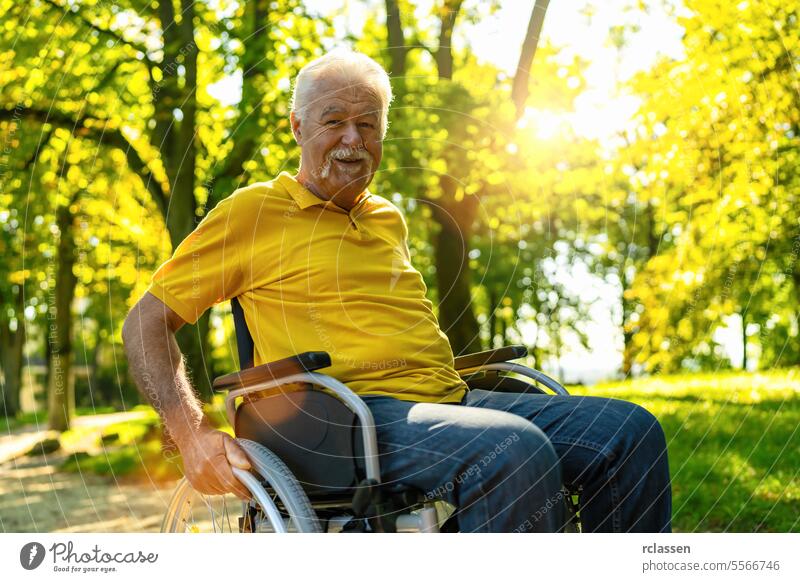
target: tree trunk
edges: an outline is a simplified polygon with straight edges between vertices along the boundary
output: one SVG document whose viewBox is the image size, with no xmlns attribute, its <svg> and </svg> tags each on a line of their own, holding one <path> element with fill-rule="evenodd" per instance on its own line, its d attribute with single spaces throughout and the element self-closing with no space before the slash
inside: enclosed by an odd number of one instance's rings
<svg viewBox="0 0 800 582">
<path fill-rule="evenodd" d="M 209 312 L 205 311 L 194 325 L 184 325 L 176 335 L 176 339 L 185 358 L 187 371 L 191 374 L 192 382 L 202 400 L 209 401 L 212 394 L 210 376 L 214 374 L 210 365 L 211 361 L 208 335 L 209 327 Z M 174 177 L 175 188 L 171 202 L 167 224 L 173 248 L 177 247 L 194 229 L 198 225 L 195 216 L 196 206 L 193 192 L 194 186 L 194 164 L 186 164 L 192 166 L 192 173 L 182 172 Z"/>
<path fill-rule="evenodd" d="M 743 351 L 742 368 L 743 371 L 747 371 L 747 343 L 748 345 L 747 336 L 747 332 L 746 311 L 743 309 L 740 314 L 741 319 L 742 331 L 742 347 Z"/>
<path fill-rule="evenodd" d="M 625 292 L 633 287 L 635 274 L 629 276 L 626 268 L 631 257 L 633 257 L 632 263 L 637 270 L 649 260 L 657 255 L 661 241 L 657 231 L 658 220 L 656 214 L 656 208 L 648 202 L 644 204 L 641 213 L 643 217 L 642 221 L 645 231 L 644 247 L 640 247 L 637 242 L 633 240 L 634 233 L 627 234 L 631 239 L 624 257 L 621 258 L 620 271 L 620 279 L 622 287 L 621 305 L 624 348 L 622 372 L 626 378 L 632 373 L 635 356 L 635 349 L 633 345 L 633 337 L 639 330 L 639 326 L 635 325 L 629 328 L 630 320 L 638 304 L 625 298 Z"/>
<path fill-rule="evenodd" d="M 549 4 L 549 0 L 536 0 L 532 11 L 514 78 L 512 89 L 512 100 L 515 104 L 517 121 L 522 117 L 529 92 L 528 84 L 529 84 L 531 66 L 537 49 L 545 15 Z"/>
<path fill-rule="evenodd" d="M 620 279 L 622 284 L 621 303 L 623 340 L 624 342 L 622 371 L 625 378 L 630 377 L 633 368 L 634 358 L 633 336 L 636 332 L 636 328 L 629 327 L 630 323 L 630 319 L 635 309 L 635 304 L 626 298 L 625 294 L 632 284 L 629 280 L 625 271 L 624 258 L 621 267 Z"/>
<path fill-rule="evenodd" d="M 22 289 L 20 285 L 14 293 L 13 305 L 16 321 L 16 328 L 13 332 L 10 327 L 10 320 L 6 315 L 5 311 L 0 316 L 0 367 L 2 367 L 2 413 L 9 418 L 13 418 L 20 410 L 20 398 L 23 352 L 25 337 L 24 307 Z"/>
<path fill-rule="evenodd" d="M 456 199 L 457 184 L 452 176 L 445 175 L 440 178 L 440 196 L 431 202 L 434 220 L 438 225 L 438 231 L 432 237 L 439 301 L 439 322 L 448 337 L 456 354 L 481 350 L 480 329 L 472 307 L 471 286 L 471 275 L 468 256 L 470 238 L 472 234 L 478 199 L 477 195 L 469 195 Z M 440 82 L 447 82 L 453 79 L 454 67 L 452 45 L 452 35 L 464 0 L 443 0 L 440 9 L 440 28 L 437 48 L 433 53 Z M 392 73 L 397 87 L 404 91 L 402 79 L 406 72 L 406 60 L 410 47 L 406 46 L 398 0 L 386 0 L 388 51 L 390 56 Z M 530 63 L 533 58 L 547 2 L 538 1 L 534 10 L 535 22 L 528 30 L 520 62 L 527 63 L 524 81 L 527 87 Z M 490 345 L 493 340 L 494 324 L 490 322 Z"/>
<path fill-rule="evenodd" d="M 471 275 L 468 256 L 469 245 L 477 203 L 476 196 L 463 196 L 460 201 L 456 200 L 457 183 L 451 175 L 444 175 L 439 178 L 440 197 L 432 203 L 433 217 L 439 228 L 433 239 L 434 256 L 437 272 L 437 286 L 439 298 L 439 323 L 448 336 L 455 355 L 480 351 L 480 329 L 472 308 L 471 287 Z M 445 0 L 443 4 L 438 48 L 434 55 L 440 82 L 452 80 L 453 72 L 452 34 L 463 0 Z"/>
<path fill-rule="evenodd" d="M 273 49 L 274 41 L 270 36 L 271 29 L 264 24 L 270 21 L 271 0 L 252 0 L 244 4 L 244 10 L 242 26 L 237 35 L 243 47 L 241 59 L 242 79 L 242 97 L 238 105 L 235 128 L 227 140 L 233 142 L 233 148 L 215 172 L 206 204 L 207 209 L 213 208 L 219 201 L 228 196 L 237 188 L 249 182 L 249 174 L 244 168 L 246 162 L 254 159 L 262 143 L 264 129 L 262 125 L 269 114 L 265 109 L 265 101 L 263 97 L 264 87 L 268 85 L 270 73 L 275 69 L 275 63 L 266 57 Z"/>
<path fill-rule="evenodd" d="M 433 239 L 437 285 L 439 297 L 439 321 L 442 328 L 448 336 L 455 355 L 481 351 L 480 328 L 472 308 L 471 283 L 471 272 L 469 267 L 468 244 L 472 231 L 472 225 L 477 207 L 477 198 L 473 196 L 465 196 L 460 202 L 454 202 L 456 184 L 450 176 L 443 176 L 440 180 L 443 196 L 433 203 L 433 217 L 439 228 Z"/>
<path fill-rule="evenodd" d="M 455 355 L 481 351 L 479 327 L 471 306 L 471 275 L 468 265 L 467 249 L 461 237 L 464 233 L 451 228 L 447 228 L 440 222 L 440 229 L 434 238 L 435 261 L 437 270 L 437 286 L 439 293 L 439 322 L 449 339 Z"/>
<path fill-rule="evenodd" d="M 536 326 L 536 334 L 534 337 L 534 343 L 529 352 L 533 359 L 535 368 L 541 371 L 542 369 L 542 349 L 539 345 L 540 332 L 541 328 L 540 324 L 537 321 Z"/>
<path fill-rule="evenodd" d="M 120 393 L 112 383 L 101 381 L 100 373 L 101 369 L 101 361 L 103 358 L 103 350 L 105 346 L 101 333 L 103 329 L 102 325 L 98 325 L 95 335 L 95 346 L 91 356 L 90 367 L 90 388 L 93 393 L 93 399 L 95 406 L 109 406 L 114 405 L 115 396 Z"/>
<path fill-rule="evenodd" d="M 488 349 L 494 349 L 496 346 L 495 337 L 497 333 L 497 311 L 499 308 L 497 294 L 494 288 L 490 287 L 488 290 L 489 306 L 488 328 L 489 332 Z"/>
<path fill-rule="evenodd" d="M 560 333 L 561 327 L 559 326 L 558 330 L 554 334 L 554 340 L 555 356 L 556 358 L 559 382 L 564 383 L 564 369 L 562 359 L 562 347 L 563 349 L 562 339 Z"/>
<path fill-rule="evenodd" d="M 159 12 L 163 33 L 164 57 L 160 65 L 163 80 L 153 92 L 156 122 L 150 142 L 160 144 L 160 150 L 171 189 L 165 217 L 166 226 L 174 249 L 194 230 L 198 222 L 195 193 L 197 148 L 195 141 L 197 105 L 197 47 L 194 40 L 194 3 L 190 0 L 180 0 L 181 10 L 178 21 L 171 0 L 160 0 Z M 208 341 L 209 317 L 205 312 L 196 324 L 184 326 L 178 333 L 176 338 L 186 360 L 187 368 L 192 374 L 193 384 L 203 400 L 211 396 Z M 173 112 L 176 103 L 180 103 L 182 118 L 176 122 Z M 181 84 L 178 63 L 183 66 L 184 76 Z"/>
<path fill-rule="evenodd" d="M 390 73 L 394 81 L 398 81 L 401 85 L 406 75 L 406 67 L 407 49 L 403 32 L 399 5 L 397 0 L 386 0 L 387 26 L 388 50 L 390 57 Z"/>
<path fill-rule="evenodd" d="M 456 21 L 462 5 L 463 0 L 445 0 L 442 9 L 441 25 L 439 37 L 439 46 L 434 56 L 436 61 L 438 74 L 440 79 L 452 79 L 453 71 L 452 36 Z"/>
<path fill-rule="evenodd" d="M 72 372 L 72 349 L 71 344 L 72 322 L 71 306 L 74 298 L 77 279 L 73 271 L 76 258 L 72 228 L 74 217 L 68 204 L 58 208 L 56 220 L 59 232 L 57 261 L 55 279 L 55 287 L 49 300 L 47 335 L 48 355 L 47 361 L 48 373 L 48 424 L 51 429 L 61 431 L 69 429 L 75 406 L 74 380 Z"/>
<path fill-rule="evenodd" d="M 800 306 L 800 263 L 795 259 L 795 267 L 792 273 L 792 278 L 793 278 L 796 301 L 795 305 Z M 789 365 L 800 366 L 800 349 L 797 349 L 793 352 L 791 361 L 785 362 Z M 796 314 L 796 323 L 800 326 L 800 307 L 799 306 Z"/>
<path fill-rule="evenodd" d="M 210 402 L 213 394 L 211 387 L 213 372 L 211 361 L 210 345 L 208 340 L 210 315 L 207 310 L 194 325 L 185 325 L 176 333 L 176 339 L 185 359 L 187 374 L 191 377 L 191 382 L 201 399 L 206 402 Z"/>
</svg>

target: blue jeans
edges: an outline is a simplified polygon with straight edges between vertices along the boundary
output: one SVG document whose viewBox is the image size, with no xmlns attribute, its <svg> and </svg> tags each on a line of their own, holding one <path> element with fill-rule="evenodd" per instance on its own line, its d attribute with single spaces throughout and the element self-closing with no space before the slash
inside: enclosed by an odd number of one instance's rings
<svg viewBox="0 0 800 582">
<path fill-rule="evenodd" d="M 364 397 L 376 422 L 382 480 L 387 483 L 399 481 L 423 490 L 428 498 L 444 499 L 456 507 L 460 532 L 558 532 L 566 521 L 562 485 L 575 491 L 581 485 L 581 515 L 584 532 L 671 532 L 671 492 L 665 436 L 656 418 L 639 406 L 621 400 L 591 397 L 508 393 L 471 390 L 460 404 L 441 404 L 406 402 L 390 397 Z"/>
</svg>

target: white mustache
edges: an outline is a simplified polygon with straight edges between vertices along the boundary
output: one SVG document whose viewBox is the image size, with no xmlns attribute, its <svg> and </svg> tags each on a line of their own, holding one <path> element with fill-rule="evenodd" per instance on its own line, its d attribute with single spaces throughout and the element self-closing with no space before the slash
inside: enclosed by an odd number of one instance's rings
<svg viewBox="0 0 800 582">
<path fill-rule="evenodd" d="M 370 171 L 374 160 L 372 156 L 366 149 L 340 148 L 336 148 L 328 153 L 319 173 L 322 178 L 327 178 L 330 172 L 332 162 L 335 160 L 351 159 L 358 160 L 365 160 L 368 162 Z"/>
<path fill-rule="evenodd" d="M 360 159 L 371 160 L 372 156 L 364 149 L 356 149 L 338 148 L 329 152 L 328 157 L 331 159 Z"/>
</svg>

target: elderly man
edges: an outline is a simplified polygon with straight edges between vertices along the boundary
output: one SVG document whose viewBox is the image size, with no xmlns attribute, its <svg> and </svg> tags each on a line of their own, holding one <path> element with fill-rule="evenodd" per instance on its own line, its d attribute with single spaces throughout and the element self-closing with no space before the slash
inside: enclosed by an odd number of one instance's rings
<svg viewBox="0 0 800 582">
<path fill-rule="evenodd" d="M 582 519 L 586 531 L 670 531 L 671 495 L 664 434 L 655 418 L 637 405 L 610 399 L 469 391 L 454 369 L 452 350 L 436 319 L 421 276 L 410 263 L 404 217 L 391 202 L 367 190 L 380 163 L 391 95 L 389 76 L 376 62 L 356 52 L 334 51 L 307 65 L 296 78 L 290 124 L 301 151 L 300 171 L 240 189 L 215 207 L 154 276 L 151 287 L 127 317 L 123 332 L 131 369 L 141 390 L 157 408 L 183 456 L 186 475 L 196 489 L 205 493 L 233 492 L 245 499 L 248 493 L 232 475 L 231 466 L 248 469 L 248 460 L 231 438 L 209 426 L 187 378 L 173 333 L 186 322 L 193 323 L 212 304 L 238 296 L 255 342 L 255 365 L 307 351 L 326 350 L 332 357 L 329 372 L 362 396 L 375 416 L 384 479 L 404 482 L 456 505 L 460 531 L 559 531 L 565 519 L 560 486 L 582 487 Z"/>
</svg>

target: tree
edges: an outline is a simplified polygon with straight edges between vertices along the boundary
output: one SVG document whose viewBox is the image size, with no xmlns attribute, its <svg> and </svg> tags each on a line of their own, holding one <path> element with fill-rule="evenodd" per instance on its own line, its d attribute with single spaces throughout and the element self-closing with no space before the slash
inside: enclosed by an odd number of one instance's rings
<svg viewBox="0 0 800 582">
<path fill-rule="evenodd" d="M 138 176 L 161 214 L 172 248 L 188 235 L 205 212 L 240 182 L 249 180 L 254 170 L 268 157 L 271 167 L 288 159 L 286 136 L 277 130 L 288 128 L 285 108 L 263 106 L 278 95 L 285 103 L 289 87 L 283 84 L 318 48 L 319 23 L 309 20 L 296 0 L 274 3 L 264 0 L 243 3 L 226 12 L 192 0 L 114 3 L 92 1 L 64 4 L 56 0 L 22 5 L 3 0 L 8 25 L 2 34 L 4 46 L 10 47 L 18 68 L 0 91 L 5 107 L 0 110 L 0 120 L 10 120 L 18 113 L 22 122 L 40 126 L 45 133 L 58 126 L 78 137 L 124 152 L 128 169 Z M 211 372 L 207 369 L 208 313 L 194 326 L 184 326 L 178 338 L 199 392 L 209 397 Z M 208 93 L 210 85 L 239 71 L 243 79 L 242 99 L 233 107 L 221 104 Z"/>
<path fill-rule="evenodd" d="M 0 211 L 0 221 L 2 228 L 0 235 L 0 253 L 9 259 L 0 263 L 0 284 L 4 303 L 0 311 L 0 365 L 3 415 L 14 417 L 20 410 L 20 397 L 23 351 L 25 343 L 24 298 L 25 294 L 23 290 L 24 280 L 21 276 L 16 254 L 10 251 L 21 246 L 22 233 L 18 227 L 18 220 L 8 211 Z"/>
<path fill-rule="evenodd" d="M 20 395 L 25 345 L 29 337 L 26 310 L 47 304 L 42 288 L 47 261 L 46 253 L 41 253 L 43 242 L 47 237 L 26 224 L 27 216 L 20 203 L 25 197 L 26 177 L 35 163 L 39 153 L 50 140 L 51 135 L 38 136 L 20 124 L 17 112 L 10 121 L 0 122 L 0 131 L 3 146 L 0 161 L 0 248 L 4 260 L 0 262 L 0 288 L 3 304 L 0 310 L 0 367 L 2 379 L 3 413 L 10 418 L 20 412 Z M 34 273 L 40 274 L 40 278 L 34 277 Z"/>
<path fill-rule="evenodd" d="M 797 3 L 765 2 L 756 8 L 745 3 L 735 5 L 709 0 L 693 3 L 691 16 L 683 17 L 685 59 L 663 62 L 634 81 L 633 88 L 645 98 L 638 120 L 641 128 L 638 147 L 647 154 L 632 177 L 642 180 L 660 205 L 660 240 L 667 243 L 656 256 L 650 257 L 631 287 L 629 298 L 642 306 L 636 338 L 637 360 L 651 370 L 674 370 L 709 360 L 718 362 L 722 355 L 713 335 L 733 317 L 740 320 L 745 364 L 749 353 L 751 328 L 760 330 L 756 337 L 763 355 L 773 354 L 772 365 L 798 362 L 796 350 L 786 348 L 787 336 L 797 336 L 798 257 L 796 241 L 800 235 L 800 217 L 796 200 L 799 116 L 796 91 L 791 80 L 791 55 L 797 44 Z"/>
<path fill-rule="evenodd" d="M 422 198 L 428 206 L 435 228 L 431 241 L 433 248 L 440 323 L 447 334 L 456 354 L 480 350 L 479 324 L 473 309 L 472 278 L 468 255 L 481 198 L 489 186 L 473 179 L 478 172 L 474 160 L 468 158 L 468 151 L 476 146 L 490 151 L 497 140 L 497 127 L 489 128 L 478 120 L 486 117 L 486 103 L 479 100 L 466 87 L 465 80 L 457 79 L 457 69 L 452 43 L 453 34 L 459 18 L 469 18 L 463 12 L 463 0 L 443 0 L 435 5 L 433 12 L 440 24 L 434 45 L 417 30 L 410 44 L 404 29 L 402 16 L 411 21 L 411 11 L 400 11 L 398 1 L 386 0 L 387 51 L 395 90 L 398 94 L 395 123 L 406 130 L 419 125 L 414 118 L 428 106 L 434 113 L 441 135 L 433 139 L 448 145 L 459 144 L 463 147 L 433 147 L 423 153 L 405 152 L 400 155 L 401 166 L 430 167 L 437 175 L 434 179 L 423 180 Z M 526 96 L 531 64 L 548 2 L 536 2 L 526 36 L 514 86 L 513 98 L 519 115 Z M 434 58 L 436 80 L 418 82 L 410 76 L 409 59 L 412 50 L 424 50 Z M 502 120 L 494 120 L 497 126 L 503 126 Z"/>
</svg>

